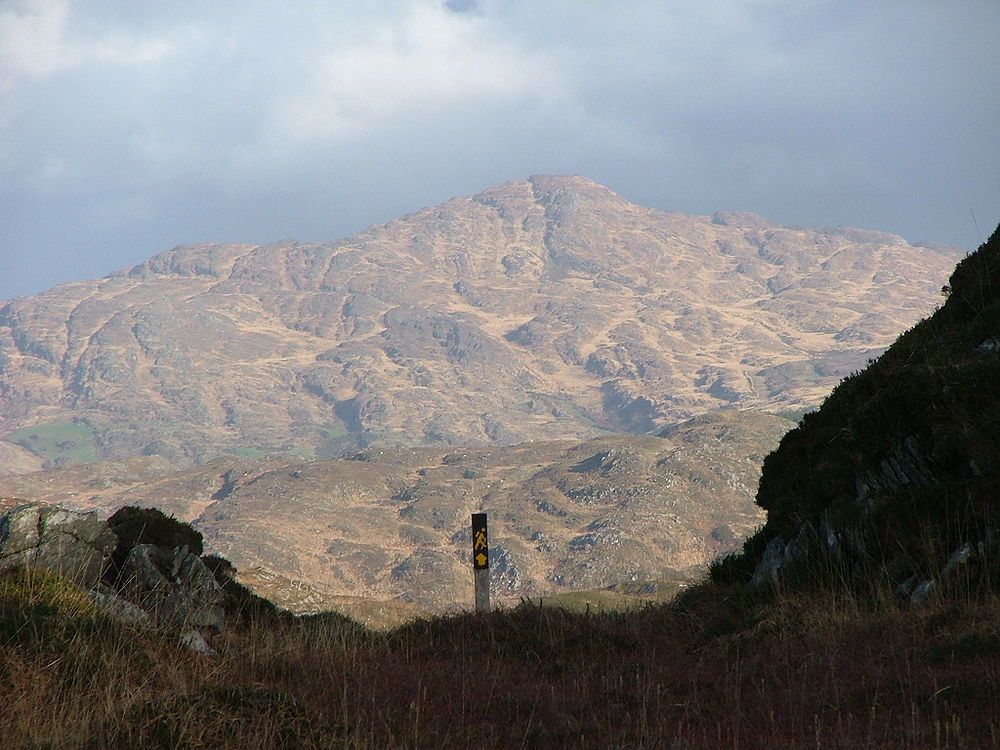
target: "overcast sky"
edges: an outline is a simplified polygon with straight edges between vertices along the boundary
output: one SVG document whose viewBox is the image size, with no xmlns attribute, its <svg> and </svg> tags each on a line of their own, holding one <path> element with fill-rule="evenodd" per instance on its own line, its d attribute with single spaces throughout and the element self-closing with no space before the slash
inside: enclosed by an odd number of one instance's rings
<svg viewBox="0 0 1000 750">
<path fill-rule="evenodd" d="M 61 281 L 100 276 L 175 245 L 201 241 L 331 240 L 427 205 L 535 173 L 582 174 L 639 203 L 692 213 L 747 209 L 787 225 L 843 224 L 894 231 L 909 239 L 973 247 L 989 232 L 1000 219 L 1000 2 L 713 0 L 394 0 L 362 2 L 103 2 L 96 0 L 0 0 L 0 299 L 38 291 Z"/>
</svg>

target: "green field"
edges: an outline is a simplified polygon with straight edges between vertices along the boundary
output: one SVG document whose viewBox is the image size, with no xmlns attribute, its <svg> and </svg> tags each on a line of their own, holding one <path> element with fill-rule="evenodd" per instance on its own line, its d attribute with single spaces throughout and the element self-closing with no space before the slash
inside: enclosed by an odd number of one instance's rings
<svg viewBox="0 0 1000 750">
<path fill-rule="evenodd" d="M 541 597 L 533 597 L 523 601 L 541 607 L 553 607 L 572 612 L 626 612 L 670 601 L 683 589 L 687 581 L 666 581 L 629 583 L 598 590 L 589 590 L 569 591 Z"/>
<path fill-rule="evenodd" d="M 68 464 L 93 462 L 99 459 L 92 428 L 84 422 L 58 422 L 37 425 L 20 429 L 6 435 L 5 439 L 29 450 L 44 459 L 46 469 Z"/>
<path fill-rule="evenodd" d="M 800 409 L 786 410 L 775 412 L 775 415 L 796 423 L 800 422 L 805 415 L 806 414 L 815 411 L 817 407 L 809 407 Z"/>
</svg>

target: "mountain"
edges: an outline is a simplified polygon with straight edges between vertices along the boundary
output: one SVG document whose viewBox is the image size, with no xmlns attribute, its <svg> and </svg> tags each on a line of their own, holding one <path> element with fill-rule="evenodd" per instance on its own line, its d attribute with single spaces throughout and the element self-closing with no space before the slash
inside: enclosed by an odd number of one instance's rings
<svg viewBox="0 0 1000 750">
<path fill-rule="evenodd" d="M 492 590 L 501 602 L 641 582 L 650 594 L 659 587 L 669 592 L 702 576 L 710 560 L 731 551 L 760 525 L 764 515 L 753 503 L 761 461 L 793 423 L 779 417 L 750 411 L 726 410 L 670 428 L 660 436 L 606 436 L 582 442 L 571 440 L 476 448 L 370 448 L 349 459 L 288 462 L 287 456 L 253 460 L 222 457 L 197 468 L 178 470 L 158 456 L 72 466 L 40 473 L 0 478 L 0 494 L 84 509 L 115 510 L 124 505 L 155 506 L 193 524 L 204 536 L 207 546 L 236 563 L 247 583 L 277 603 L 302 612 L 331 607 L 356 615 L 363 599 L 400 602 L 433 611 L 471 607 L 469 513 L 486 509 L 490 515 Z"/>
<path fill-rule="evenodd" d="M 644 433 L 723 406 L 795 412 L 816 405 L 841 377 L 857 369 L 933 307 L 956 256 L 952 251 L 912 245 L 892 234 L 843 228 L 786 228 L 744 212 L 692 217 L 638 206 L 584 178 L 538 176 L 446 202 L 336 242 L 181 246 L 104 279 L 69 283 L 0 306 L 0 474 L 105 458 L 156 454 L 190 466 L 227 451 L 250 457 L 275 452 L 312 457 L 334 456 L 370 445 L 508 445 L 530 440 L 587 439 L 606 431 Z"/>
</svg>

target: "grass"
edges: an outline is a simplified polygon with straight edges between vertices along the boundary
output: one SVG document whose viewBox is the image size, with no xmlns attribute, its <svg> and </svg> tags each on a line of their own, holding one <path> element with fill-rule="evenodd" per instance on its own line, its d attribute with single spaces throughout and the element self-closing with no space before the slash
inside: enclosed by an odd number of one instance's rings
<svg viewBox="0 0 1000 750">
<path fill-rule="evenodd" d="M 353 434 L 344 422 L 338 420 L 329 422 L 326 427 L 320 429 L 314 450 L 315 458 L 329 458 L 337 456 L 357 448 L 359 444 L 365 442 L 366 434 Z"/>
<path fill-rule="evenodd" d="M 298 459 L 309 460 L 317 458 L 316 448 L 312 446 L 295 445 L 288 448 L 283 451 L 283 454 Z"/>
<path fill-rule="evenodd" d="M 226 453 L 240 458 L 249 459 L 255 459 L 262 458 L 269 455 L 269 451 L 260 448 L 249 446 L 239 446 L 227 449 Z"/>
<path fill-rule="evenodd" d="M 777 416 L 798 424 L 802 420 L 806 414 L 815 411 L 816 407 L 805 407 L 805 408 L 785 410 L 775 412 L 776 417 Z"/>
<path fill-rule="evenodd" d="M 282 448 L 268 449 L 245 445 L 231 447 L 230 446 L 215 456 L 232 456 L 242 459 L 256 460 L 273 456 L 285 456 L 296 459 L 310 460 L 317 457 L 317 449 L 311 446 L 303 445 L 294 445 Z"/>
<path fill-rule="evenodd" d="M 590 590 L 588 591 L 571 591 L 527 600 L 527 603 L 543 607 L 555 607 L 573 612 L 626 611 L 640 608 L 648 604 L 650 600 L 645 600 L 637 596 L 633 596 L 612 590 Z"/>
<path fill-rule="evenodd" d="M 784 594 L 769 600 L 747 598 L 734 588 L 705 584 L 688 591 L 674 604 L 621 612 L 580 613 L 529 604 L 483 616 L 465 614 L 418 621 L 387 633 L 371 633 L 336 615 L 292 618 L 259 609 L 252 618 L 231 618 L 231 629 L 214 640 L 218 658 L 196 657 L 161 630 L 127 628 L 101 618 L 81 596 L 53 577 L 0 576 L 0 699 L 5 706 L 0 725 L 5 747 L 418 748 L 524 748 L 601 747 L 630 748 L 980 748 L 1000 745 L 1000 605 L 995 592 L 942 596 L 921 610 L 901 609 L 891 599 L 863 600 L 846 591 Z"/>
<path fill-rule="evenodd" d="M 19 429 L 6 435 L 5 439 L 23 447 L 44 459 L 46 468 L 51 468 L 73 463 L 92 463 L 99 459 L 92 429 L 84 422 L 76 421 L 44 424 Z"/>
<path fill-rule="evenodd" d="M 686 580 L 664 580 L 662 581 L 645 581 L 626 583 L 603 589 L 570 591 L 523 600 L 527 604 L 544 608 L 553 607 L 577 613 L 618 612 L 637 610 L 653 605 L 661 604 L 672 599 L 690 583 Z"/>
</svg>

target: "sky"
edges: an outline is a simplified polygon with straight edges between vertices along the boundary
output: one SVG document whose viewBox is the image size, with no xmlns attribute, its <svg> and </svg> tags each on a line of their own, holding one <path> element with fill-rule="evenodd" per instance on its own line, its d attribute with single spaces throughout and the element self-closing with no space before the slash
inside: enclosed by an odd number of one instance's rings
<svg viewBox="0 0 1000 750">
<path fill-rule="evenodd" d="M 0 300 L 37 292 L 63 281 L 99 277 L 181 243 L 204 242 L 327 241 L 424 207 L 531 174 L 579 174 L 603 183 L 632 201 L 667 210 L 706 215 L 718 210 L 749 210 L 786 225 L 849 225 L 897 232 L 909 240 L 975 248 L 1000 220 L 1000 2 L 761 0 L 377 0 L 349 2 L 223 0 L 134 3 L 106 0 L 0 0 Z"/>
</svg>

